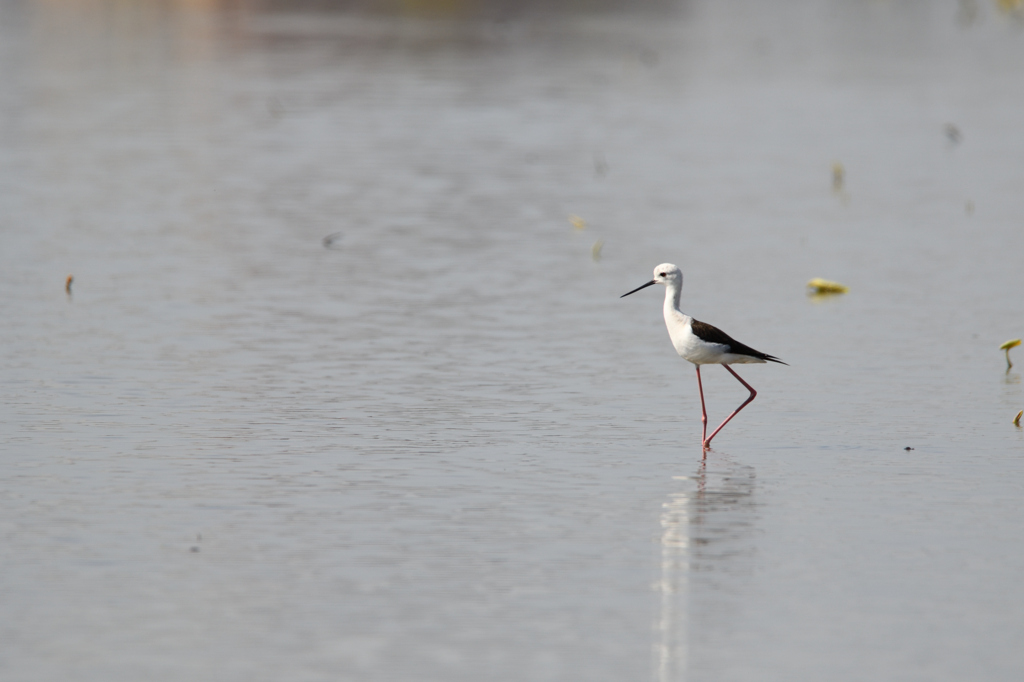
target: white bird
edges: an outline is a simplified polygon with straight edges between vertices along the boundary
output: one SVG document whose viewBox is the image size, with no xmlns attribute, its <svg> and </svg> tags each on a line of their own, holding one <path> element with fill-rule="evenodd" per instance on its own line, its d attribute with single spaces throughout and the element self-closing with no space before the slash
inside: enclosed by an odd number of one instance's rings
<svg viewBox="0 0 1024 682">
<path fill-rule="evenodd" d="M 666 325 L 673 345 L 680 356 L 695 365 L 702 408 L 702 446 L 709 449 L 711 441 L 732 418 L 756 397 L 756 391 L 731 368 L 730 364 L 773 362 L 787 364 L 775 357 L 758 351 L 735 340 L 716 327 L 694 319 L 680 310 L 680 300 L 683 278 L 681 270 L 674 264 L 666 263 L 655 267 L 653 280 L 623 295 L 627 296 L 654 284 L 663 284 L 666 288 L 663 310 Z M 706 364 L 721 364 L 745 387 L 751 392 L 749 396 L 708 438 L 707 433 L 707 417 L 701 381 L 700 366 Z"/>
</svg>

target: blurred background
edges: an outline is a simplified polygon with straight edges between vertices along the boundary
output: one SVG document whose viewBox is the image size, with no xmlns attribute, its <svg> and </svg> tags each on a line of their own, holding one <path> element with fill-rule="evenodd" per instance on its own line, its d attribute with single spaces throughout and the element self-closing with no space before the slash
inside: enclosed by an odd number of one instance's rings
<svg viewBox="0 0 1024 682">
<path fill-rule="evenodd" d="M 1022 679 L 1024 433 L 1011 422 L 1024 403 L 1018 365 L 1008 369 L 999 343 L 1024 335 L 1024 71 L 1024 4 L 1013 0 L 847 0 L 305 1 L 0 0 L 0 678 L 15 680 L 905 680 Z M 719 435 L 705 462 L 700 449 L 700 408 L 692 368 L 673 353 L 661 317 L 660 288 L 619 300 L 666 260 L 684 270 L 683 310 L 790 364 L 739 368 L 759 397 Z M 710 420 L 716 425 L 747 393 L 722 369 L 704 370 Z M 809 298 L 810 277 L 841 281 L 848 294 Z"/>
</svg>

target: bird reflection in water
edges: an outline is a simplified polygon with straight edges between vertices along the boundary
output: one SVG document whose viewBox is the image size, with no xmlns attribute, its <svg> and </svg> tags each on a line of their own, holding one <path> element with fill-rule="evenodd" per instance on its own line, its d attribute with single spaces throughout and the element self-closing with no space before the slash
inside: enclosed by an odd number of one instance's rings
<svg viewBox="0 0 1024 682">
<path fill-rule="evenodd" d="M 660 595 L 660 611 L 655 621 L 654 666 L 657 682 L 678 682 L 689 679 L 700 679 L 715 657 L 725 653 L 726 649 L 715 644 L 718 634 L 726 632 L 738 616 L 753 569 L 755 548 L 756 506 L 754 500 L 756 477 L 752 467 L 719 458 L 710 465 L 704 460 L 694 475 L 674 477 L 684 488 L 670 494 L 661 512 L 661 578 L 657 584 Z"/>
</svg>

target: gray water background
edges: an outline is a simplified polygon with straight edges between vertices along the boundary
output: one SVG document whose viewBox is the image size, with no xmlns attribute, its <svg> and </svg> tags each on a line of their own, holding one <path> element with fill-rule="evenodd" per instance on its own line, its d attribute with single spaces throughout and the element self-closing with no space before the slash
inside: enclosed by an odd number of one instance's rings
<svg viewBox="0 0 1024 682">
<path fill-rule="evenodd" d="M 388 7 L 237 3 L 3 2 L 0 6 L 0 672 L 3 680 L 1021 680 L 1024 670 L 1024 433 L 1010 422 L 1024 404 L 1018 367 L 1007 373 L 999 343 L 1024 334 L 1024 23 L 1019 11 L 984 2 L 651 2 L 627 6 L 410 3 Z M 701 461 L 699 404 L 692 367 L 673 354 L 661 318 L 661 288 L 618 300 L 666 260 L 685 270 L 684 310 L 791 364 L 737 368 L 760 393 Z M 703 372 L 713 425 L 747 393 L 720 367 Z M 815 275 L 849 284 L 848 295 L 813 301 L 803 287 Z M 843 187 L 833 188 L 832 165 L 845 168 Z"/>
</svg>

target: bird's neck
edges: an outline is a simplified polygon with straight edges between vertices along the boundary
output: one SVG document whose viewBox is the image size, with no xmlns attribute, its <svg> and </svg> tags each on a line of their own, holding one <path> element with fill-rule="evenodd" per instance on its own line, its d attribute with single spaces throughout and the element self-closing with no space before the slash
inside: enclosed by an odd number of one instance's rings
<svg viewBox="0 0 1024 682">
<path fill-rule="evenodd" d="M 681 287 L 674 285 L 668 285 L 666 288 L 664 303 L 664 313 L 667 319 L 674 313 L 683 314 L 680 309 Z"/>
</svg>

